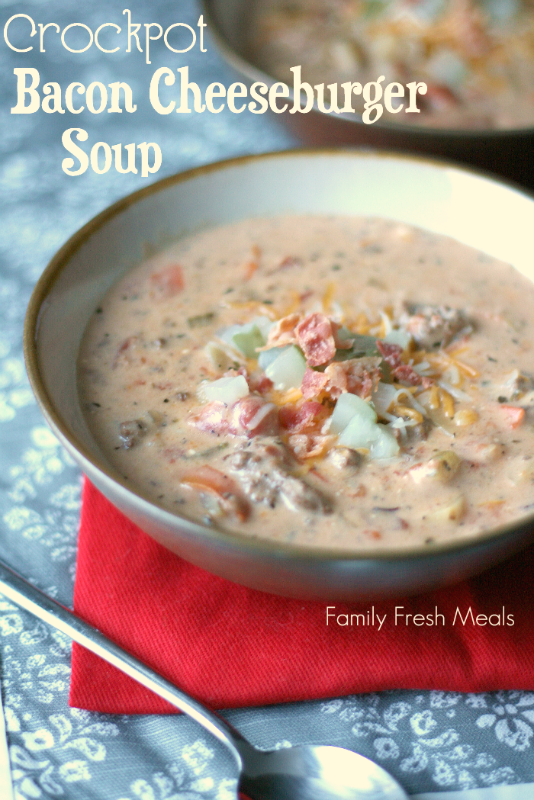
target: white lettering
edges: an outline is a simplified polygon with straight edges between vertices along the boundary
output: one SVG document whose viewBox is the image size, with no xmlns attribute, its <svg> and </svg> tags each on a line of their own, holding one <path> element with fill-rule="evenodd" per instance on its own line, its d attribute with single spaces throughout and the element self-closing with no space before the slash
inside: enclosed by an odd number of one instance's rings
<svg viewBox="0 0 534 800">
<path fill-rule="evenodd" d="M 11 108 L 11 114 L 31 114 L 36 112 L 40 107 L 40 97 L 36 89 L 39 85 L 40 77 L 37 69 L 31 68 L 15 68 L 14 73 L 17 77 L 17 104 Z M 31 83 L 28 87 L 26 83 L 26 77 L 31 77 Z M 29 104 L 25 106 L 25 96 L 29 95 Z"/>
</svg>

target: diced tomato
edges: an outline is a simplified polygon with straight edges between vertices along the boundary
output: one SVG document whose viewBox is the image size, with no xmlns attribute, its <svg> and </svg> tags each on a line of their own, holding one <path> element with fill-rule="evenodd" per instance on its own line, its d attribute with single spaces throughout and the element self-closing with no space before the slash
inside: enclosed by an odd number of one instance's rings
<svg viewBox="0 0 534 800">
<path fill-rule="evenodd" d="M 272 390 L 274 384 L 266 375 L 262 375 L 258 377 L 252 376 L 249 382 L 249 386 L 251 391 L 255 391 L 262 395 Z"/>
<path fill-rule="evenodd" d="M 202 407 L 200 411 L 195 414 L 190 418 L 189 422 L 199 429 L 217 435 L 225 435 L 229 433 L 230 426 L 228 408 L 224 403 L 217 401 L 213 401 Z"/>
<path fill-rule="evenodd" d="M 154 298 L 160 300 L 167 299 L 176 295 L 184 289 L 185 284 L 182 267 L 177 264 L 172 264 L 153 274 L 150 276 L 151 293 Z"/>
<path fill-rule="evenodd" d="M 250 438 L 259 435 L 277 435 L 279 428 L 278 415 L 276 406 L 271 403 L 267 403 L 263 398 L 253 395 L 249 395 L 236 402 L 232 408 L 230 431 L 236 434 L 245 435 Z"/>
<path fill-rule="evenodd" d="M 257 395 L 248 395 L 230 406 L 217 401 L 210 402 L 190 418 L 189 422 L 201 430 L 218 435 L 241 435 L 249 438 L 259 435 L 277 435 L 279 428 L 278 415 L 276 406 Z"/>
<path fill-rule="evenodd" d="M 523 422 L 525 418 L 525 409 L 521 407 L 517 407 L 509 405 L 501 404 L 500 408 L 509 427 L 514 429 L 520 426 Z"/>
</svg>

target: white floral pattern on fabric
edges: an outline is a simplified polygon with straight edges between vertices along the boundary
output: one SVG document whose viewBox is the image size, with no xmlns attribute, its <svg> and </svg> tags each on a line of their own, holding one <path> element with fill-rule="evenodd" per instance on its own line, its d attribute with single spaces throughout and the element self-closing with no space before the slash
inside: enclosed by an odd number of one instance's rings
<svg viewBox="0 0 534 800">
<path fill-rule="evenodd" d="M 491 706 L 490 713 L 482 714 L 475 723 L 481 728 L 493 727 L 497 739 L 519 753 L 531 747 L 531 740 L 534 734 L 534 728 L 530 723 L 534 723 L 534 693 L 505 692 L 498 692 L 495 697 L 495 701 Z"/>
<path fill-rule="evenodd" d="M 491 739 L 484 737 L 484 747 L 479 737 L 475 737 L 477 745 L 473 743 L 473 727 L 490 728 L 503 713 L 512 716 L 521 713 L 531 719 L 534 715 L 529 707 L 534 705 L 534 694 L 511 692 L 476 695 L 434 691 L 427 694 L 403 693 L 412 700 L 387 702 L 388 693 L 348 698 L 326 702 L 320 708 L 324 714 L 337 714 L 340 720 L 351 724 L 351 734 L 358 739 L 371 740 L 376 758 L 393 772 L 392 764 L 396 764 L 399 778 L 403 783 L 402 774 L 415 776 L 419 774 L 428 774 L 437 789 L 459 790 L 521 782 L 513 764 L 508 764 L 502 751 L 495 752 Z M 518 751 L 530 746 L 530 739 L 523 734 L 525 722 L 516 719 L 514 728 L 505 718 L 501 718 L 501 735 L 499 741 Z M 479 715 L 479 709 L 492 708 L 493 713 Z M 465 724 L 465 716 L 472 722 L 468 728 Z M 362 750 L 359 742 L 353 749 Z"/>
</svg>

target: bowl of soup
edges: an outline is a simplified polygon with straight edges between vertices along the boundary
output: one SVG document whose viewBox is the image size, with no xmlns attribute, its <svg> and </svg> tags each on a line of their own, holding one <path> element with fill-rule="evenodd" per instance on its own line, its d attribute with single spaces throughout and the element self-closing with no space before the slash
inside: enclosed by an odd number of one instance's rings
<svg viewBox="0 0 534 800">
<path fill-rule="evenodd" d="M 35 288 L 26 317 L 25 352 L 30 381 L 48 423 L 91 481 L 127 516 L 168 549 L 211 572 L 263 591 L 310 599 L 370 599 L 419 592 L 465 578 L 508 556 L 532 539 L 534 464 L 534 279 L 529 240 L 534 218 L 534 200 L 514 187 L 445 163 L 364 151 L 299 151 L 239 158 L 167 178 L 116 203 L 82 228 L 54 257 Z"/>
<path fill-rule="evenodd" d="M 534 144 L 534 7 L 529 0 L 414 0 L 345 0 L 336 3 L 329 0 L 258 0 L 254 2 L 203 0 L 208 29 L 224 58 L 251 85 L 288 85 L 290 105 L 276 117 L 306 143 L 315 145 L 354 144 L 419 152 L 459 159 L 521 179 Z M 285 96 L 277 101 L 279 109 L 288 102 Z"/>
</svg>

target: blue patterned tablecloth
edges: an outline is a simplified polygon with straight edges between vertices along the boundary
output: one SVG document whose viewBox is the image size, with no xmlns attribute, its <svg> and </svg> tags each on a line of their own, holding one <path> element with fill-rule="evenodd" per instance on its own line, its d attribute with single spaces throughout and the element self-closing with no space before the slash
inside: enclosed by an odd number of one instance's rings
<svg viewBox="0 0 534 800">
<path fill-rule="evenodd" d="M 221 61 L 208 38 L 206 54 L 196 49 L 181 57 L 154 45 L 150 67 L 139 52 L 106 57 L 94 48 L 75 58 L 51 39 L 47 52 L 15 53 L 0 41 L 2 135 L 0 141 L 0 557 L 64 604 L 71 604 L 76 561 L 76 541 L 80 504 L 81 474 L 46 426 L 30 392 L 22 358 L 21 337 L 25 309 L 34 284 L 54 251 L 81 225 L 114 200 L 147 183 L 140 175 L 96 174 L 89 170 L 77 179 L 62 172 L 61 132 L 74 125 L 87 129 L 90 143 L 157 141 L 163 152 L 163 164 L 156 177 L 235 155 L 290 147 L 296 144 L 272 118 L 247 114 L 157 115 L 148 104 L 148 79 L 159 66 L 190 66 L 191 77 L 203 86 L 216 79 L 227 85 L 235 79 Z M 70 641 L 0 598 L 0 634 L 2 686 L 15 797 L 78 800 L 225 800 L 235 797 L 235 770 L 230 758 L 204 731 L 184 717 L 114 717 L 72 709 L 67 704 L 70 668 Z M 390 770 L 412 794 L 434 800 L 516 800 L 534 797 L 534 693 L 506 692 L 467 695 L 441 692 L 396 691 L 266 708 L 228 711 L 227 716 L 252 742 L 267 749 L 305 741 L 338 744 L 363 752 Z M 125 80 L 131 84 L 139 104 L 136 114 L 13 115 L 16 67 L 34 67 L 40 71 L 41 84 Z M 0 0 L 2 24 L 14 14 L 27 14 L 40 23 L 56 22 L 62 28 L 73 22 L 83 22 L 94 30 L 104 22 L 122 23 L 123 3 L 112 0 L 79 6 L 74 0 L 11 2 Z M 194 0 L 174 2 L 132 0 L 129 5 L 135 21 L 196 24 L 200 11 Z"/>
</svg>

